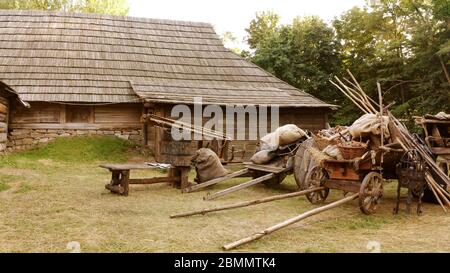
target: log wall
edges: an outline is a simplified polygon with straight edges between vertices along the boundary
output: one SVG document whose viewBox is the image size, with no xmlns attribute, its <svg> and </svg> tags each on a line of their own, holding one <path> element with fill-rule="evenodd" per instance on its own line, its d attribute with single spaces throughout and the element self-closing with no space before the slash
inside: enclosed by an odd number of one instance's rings
<svg viewBox="0 0 450 273">
<path fill-rule="evenodd" d="M 288 124 L 295 124 L 303 129 L 315 132 L 326 127 L 328 110 L 327 109 L 313 108 L 280 108 L 279 122 L 280 126 Z M 245 132 L 246 136 L 246 140 L 232 140 L 228 148 L 234 149 L 234 162 L 239 162 L 248 161 L 251 156 L 255 153 L 258 142 L 257 140 L 248 140 L 249 132 L 248 123 L 248 117 L 246 123 L 247 127 Z M 170 141 L 161 129 L 153 128 L 149 126 L 147 129 L 147 145 L 154 151 L 156 156 L 160 154 L 164 153 L 165 149 L 161 144 Z M 170 105 L 159 104 L 151 107 L 148 111 L 152 112 L 158 115 L 170 118 L 172 106 Z M 187 153 L 195 151 L 198 147 L 198 143 L 194 141 L 189 144 L 185 144 Z M 223 120 L 224 130 L 226 133 L 226 122 Z M 234 126 L 236 133 L 238 124 L 237 124 L 236 120 Z M 205 117 L 203 120 L 204 123 L 210 119 Z M 228 154 L 228 158 L 231 158 L 231 149 Z M 267 128 L 267 132 L 273 131 L 271 128 Z M 205 140 L 203 143 L 204 146 L 209 143 Z M 258 139 L 261 137 L 258 133 Z M 192 114 L 194 110 L 191 108 Z M 225 114 L 225 109 L 222 110 Z"/>
<path fill-rule="evenodd" d="M 162 130 L 151 126 L 145 126 L 139 121 L 144 110 L 165 117 L 170 117 L 172 108 L 171 104 L 155 104 L 144 109 L 143 104 L 123 104 L 100 106 L 76 106 L 42 102 L 31 102 L 31 108 L 26 109 L 17 102 L 11 103 L 8 142 L 2 142 L 8 150 L 27 149 L 60 137 L 80 135 L 114 135 L 141 144 L 145 141 L 146 145 L 154 152 L 155 156 L 168 152 L 168 144 L 172 140 Z M 281 108 L 279 120 L 280 125 L 293 123 L 305 130 L 316 131 L 325 127 L 327 120 L 327 109 L 307 108 Z M 234 162 L 240 162 L 248 160 L 255 152 L 258 140 L 233 140 L 228 148 L 234 149 Z M 198 142 L 184 143 L 187 155 L 199 147 Z M 6 138 L 7 124 L 0 122 L 0 149 L 2 144 L 1 140 Z M 246 137 L 249 135 L 248 121 L 247 119 Z M 203 123 L 207 122 L 210 118 L 204 118 Z M 0 121 L 1 117 L 2 106 L 0 106 Z M 235 132 L 238 125 L 235 120 Z M 202 145 L 207 145 L 208 141 L 204 141 Z M 227 155 L 231 158 L 231 149 Z M 223 120 L 224 129 L 226 130 L 226 124 Z M 272 128 L 268 128 L 269 133 Z"/>
<path fill-rule="evenodd" d="M 7 146 L 8 125 L 9 107 L 9 99 L 2 95 L 3 91 L 1 94 L 0 92 L 0 152 L 2 152 L 6 150 Z"/>
<path fill-rule="evenodd" d="M 8 142 L 6 143 L 7 151 L 28 149 L 40 144 L 46 143 L 57 138 L 62 137 L 85 135 L 104 135 L 115 136 L 132 141 L 137 144 L 142 144 L 142 126 L 140 119 L 143 108 L 141 104 L 122 104 L 101 106 L 79 105 L 69 105 L 41 102 L 30 102 L 31 107 L 27 109 L 16 102 L 11 104 Z"/>
</svg>

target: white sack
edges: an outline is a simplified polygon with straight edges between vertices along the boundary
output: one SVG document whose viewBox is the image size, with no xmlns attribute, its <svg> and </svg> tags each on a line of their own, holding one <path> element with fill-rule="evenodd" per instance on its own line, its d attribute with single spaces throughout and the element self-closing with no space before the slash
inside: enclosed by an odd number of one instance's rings
<svg viewBox="0 0 450 273">
<path fill-rule="evenodd" d="M 307 135 L 304 131 L 297 126 L 293 124 L 288 124 L 281 127 L 277 128 L 274 132 L 270 133 L 265 136 L 261 138 L 261 142 L 271 146 L 271 147 L 275 147 L 288 145 L 293 143 L 299 140 Z"/>
<path fill-rule="evenodd" d="M 273 152 L 268 150 L 263 150 L 254 154 L 250 159 L 253 163 L 258 164 L 265 164 L 269 162 L 275 157 L 276 157 L 276 153 Z"/>
<path fill-rule="evenodd" d="M 349 131 L 353 138 L 357 138 L 372 135 L 370 134 L 377 135 L 381 135 L 381 121 L 380 117 L 374 114 L 365 114 L 358 119 L 349 127 Z M 390 135 L 388 128 L 389 119 L 387 116 L 383 116 L 384 130 L 384 137 L 388 138 Z"/>
</svg>

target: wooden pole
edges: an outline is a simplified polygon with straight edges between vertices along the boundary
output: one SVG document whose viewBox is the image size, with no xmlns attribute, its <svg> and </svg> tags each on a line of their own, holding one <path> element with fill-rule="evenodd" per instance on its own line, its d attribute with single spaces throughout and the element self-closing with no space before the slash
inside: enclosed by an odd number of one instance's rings
<svg viewBox="0 0 450 273">
<path fill-rule="evenodd" d="M 342 93 L 346 96 L 358 107 L 365 113 L 371 113 L 370 109 L 367 108 L 364 102 L 360 99 L 356 98 L 353 94 L 348 91 L 348 87 L 339 80 L 339 78 L 335 77 L 336 81 L 343 87 L 338 87 L 338 85 L 333 82 L 332 82 L 335 86 L 339 88 Z"/>
<path fill-rule="evenodd" d="M 377 82 L 378 95 L 379 99 L 380 115 L 380 133 L 381 145 L 380 143 L 381 149 L 384 145 L 384 125 L 383 112 L 382 93 L 381 86 L 379 82 Z M 384 160 L 384 153 L 381 153 L 381 164 L 383 164 Z"/>
<path fill-rule="evenodd" d="M 353 200 L 359 196 L 359 192 L 352 195 L 337 201 L 329 204 L 309 211 L 275 225 L 268 228 L 264 230 L 242 239 L 223 246 L 223 250 L 230 250 L 245 244 L 261 238 L 262 237 L 272 233 L 280 229 L 304 219 L 325 211 L 336 207 L 344 204 Z"/>
<path fill-rule="evenodd" d="M 226 189 L 215 193 L 206 195 L 203 199 L 206 200 L 210 200 L 215 199 L 219 197 L 248 187 L 265 181 L 273 178 L 278 174 L 270 173 L 252 180 L 232 187 Z"/>
<path fill-rule="evenodd" d="M 203 188 L 216 184 L 217 184 L 226 180 L 234 178 L 248 173 L 249 171 L 248 169 L 244 169 L 233 173 L 231 173 L 225 176 L 210 180 L 200 184 L 191 186 L 183 190 L 183 192 L 187 193 L 196 191 Z"/>
<path fill-rule="evenodd" d="M 368 112 L 365 108 L 361 107 L 359 103 L 355 102 L 355 100 L 351 97 L 337 84 L 330 80 L 330 84 L 331 83 L 335 86 L 349 99 L 362 111 L 367 114 Z"/>
<path fill-rule="evenodd" d="M 309 193 L 325 189 L 324 187 L 315 188 L 286 194 L 277 195 L 260 199 L 253 200 L 241 202 L 214 208 L 206 209 L 183 213 L 171 215 L 170 218 L 177 218 L 191 216 L 201 214 L 203 215 L 210 212 L 214 212 L 232 209 L 250 206 L 274 201 L 279 200 L 295 197 L 305 195 Z"/>
<path fill-rule="evenodd" d="M 350 76 L 354 82 L 356 84 L 358 88 L 357 88 L 358 90 L 362 95 L 370 106 L 373 106 L 370 103 L 371 100 L 375 105 L 377 103 L 368 96 L 367 95 L 359 84 L 355 77 L 353 75 L 350 70 L 347 69 L 347 72 Z M 375 109 L 374 111 L 376 112 Z"/>
<path fill-rule="evenodd" d="M 440 196 L 445 203 L 450 207 L 450 202 L 448 198 L 450 197 L 450 194 L 440 187 L 438 184 L 430 174 L 426 173 L 426 177 L 425 177 L 428 183 L 432 186 L 433 186 L 436 191 Z"/>
<path fill-rule="evenodd" d="M 433 186 L 432 183 L 428 182 L 428 181 L 427 179 L 428 184 L 430 187 L 430 188 L 435 196 L 436 199 L 444 211 L 444 212 L 448 212 L 447 211 L 440 198 L 439 197 L 439 196 Z"/>
</svg>

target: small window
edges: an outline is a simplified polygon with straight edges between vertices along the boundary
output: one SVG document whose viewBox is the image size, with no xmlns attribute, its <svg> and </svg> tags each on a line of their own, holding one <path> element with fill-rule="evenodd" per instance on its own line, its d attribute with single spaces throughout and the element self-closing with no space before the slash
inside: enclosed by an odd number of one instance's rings
<svg viewBox="0 0 450 273">
<path fill-rule="evenodd" d="M 93 121 L 93 108 L 90 106 L 77 106 L 67 105 L 66 108 L 66 123 L 92 123 Z"/>
</svg>

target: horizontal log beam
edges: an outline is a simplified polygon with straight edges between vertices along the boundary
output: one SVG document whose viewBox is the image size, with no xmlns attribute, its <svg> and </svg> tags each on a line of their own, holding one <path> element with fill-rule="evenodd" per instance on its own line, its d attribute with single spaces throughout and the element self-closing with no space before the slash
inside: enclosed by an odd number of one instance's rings
<svg viewBox="0 0 450 273">
<path fill-rule="evenodd" d="M 180 177 L 154 177 L 156 178 L 152 178 L 134 179 L 129 179 L 129 184 L 147 184 L 166 183 L 174 183 L 179 182 L 181 181 Z"/>
<path fill-rule="evenodd" d="M 126 129 L 141 129 L 142 125 L 141 123 L 102 123 L 58 123 L 29 123 L 31 124 L 25 123 L 12 123 L 9 125 L 11 129 L 50 129 L 83 130 L 103 130 Z"/>
</svg>

